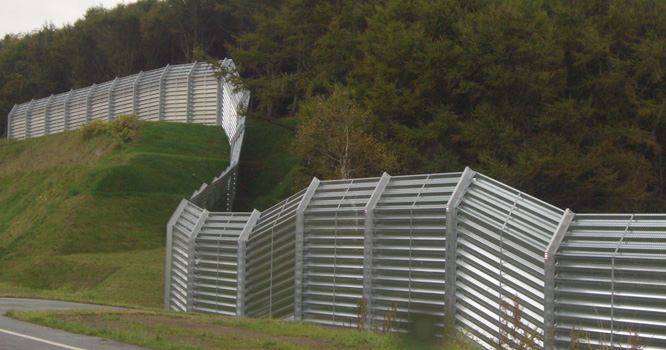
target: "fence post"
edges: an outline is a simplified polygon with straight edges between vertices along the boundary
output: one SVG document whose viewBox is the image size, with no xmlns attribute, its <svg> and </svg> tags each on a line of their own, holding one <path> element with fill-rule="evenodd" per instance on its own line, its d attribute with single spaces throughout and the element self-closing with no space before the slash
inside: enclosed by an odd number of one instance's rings
<svg viewBox="0 0 666 350">
<path fill-rule="evenodd" d="M 68 130 L 69 105 L 69 101 L 73 91 L 73 89 L 70 89 L 69 94 L 68 92 L 67 96 L 64 101 L 63 106 L 64 113 L 63 120 L 64 125 L 63 126 L 63 130 L 66 131 Z"/>
<path fill-rule="evenodd" d="M 233 203 L 235 198 L 236 188 L 239 169 L 238 171 L 238 162 L 232 165 L 233 169 L 231 174 L 229 178 L 227 190 L 227 196 L 226 211 L 232 211 L 233 207 Z"/>
<path fill-rule="evenodd" d="M 11 126 L 13 119 L 13 114 L 14 114 L 17 107 L 17 106 L 15 103 L 14 105 L 10 111 L 7 121 L 7 139 L 10 139 L 11 137 Z"/>
<path fill-rule="evenodd" d="M 94 91 L 97 84 L 93 84 L 89 89 L 89 90 L 86 96 L 86 100 L 85 117 L 85 122 L 86 124 L 90 122 L 90 117 L 91 107 L 90 98 Z"/>
<path fill-rule="evenodd" d="M 162 121 L 164 117 L 163 118 L 164 100 L 164 79 L 171 65 L 167 64 L 159 79 L 158 104 L 158 121 Z"/>
<path fill-rule="evenodd" d="M 141 119 L 138 114 L 138 87 L 140 80 L 141 79 L 143 75 L 143 71 L 140 71 L 137 76 L 133 84 L 133 102 L 132 107 L 133 113 L 135 113 L 139 119 Z"/>
<path fill-rule="evenodd" d="M 196 256 L 195 241 L 201 229 L 209 215 L 209 210 L 203 209 L 202 213 L 191 233 L 188 240 L 188 258 L 187 281 L 187 302 L 186 311 L 192 311 L 193 309 L 195 278 L 197 261 Z"/>
<path fill-rule="evenodd" d="M 390 180 L 390 175 L 384 172 L 368 201 L 365 208 L 364 229 L 364 247 L 363 270 L 363 285 L 362 294 L 365 301 L 366 312 L 364 326 L 366 329 L 370 329 L 372 322 L 371 318 L 372 312 L 372 278 L 373 256 L 374 224 L 374 209 Z"/>
<path fill-rule="evenodd" d="M 246 270 L 247 243 L 249 236 L 260 217 L 261 212 L 260 212 L 255 209 L 252 213 L 248 221 L 244 227 L 238 239 L 237 271 L 237 285 L 236 308 L 236 315 L 240 317 L 245 316 L 246 312 L 245 306 L 246 300 L 245 280 Z"/>
<path fill-rule="evenodd" d="M 111 121 L 113 118 L 113 111 L 114 107 L 113 100 L 113 92 L 117 84 L 118 78 L 116 77 L 110 87 L 108 95 L 108 121 Z"/>
<path fill-rule="evenodd" d="M 198 64 L 198 62 L 194 62 L 187 76 L 187 84 L 186 107 L 186 123 L 190 123 L 192 118 L 191 113 L 192 115 L 192 77 L 195 70 Z"/>
<path fill-rule="evenodd" d="M 25 115 L 25 128 L 24 137 L 27 139 L 29 136 L 29 113 L 32 106 L 34 102 L 34 98 L 29 104 L 26 110 Z"/>
<path fill-rule="evenodd" d="M 226 84 L 226 80 L 225 77 L 217 77 L 217 93 L 216 116 L 216 126 L 223 126 L 224 112 L 224 97 L 225 93 L 224 88 Z M 223 66 L 228 61 L 225 59 L 222 64 Z M 225 131 L 226 133 L 226 128 Z"/>
<path fill-rule="evenodd" d="M 49 125 L 49 118 L 48 114 L 49 110 L 49 107 L 53 99 L 54 96 L 55 95 L 51 94 L 44 108 L 44 135 L 48 135 L 49 133 L 49 129 L 48 131 Z"/>
<path fill-rule="evenodd" d="M 187 199 L 182 199 L 180 203 L 167 224 L 166 239 L 165 269 L 164 302 L 164 308 L 169 311 L 170 305 L 171 281 L 172 248 L 173 232 L 173 228 L 176 223 L 184 210 L 188 203 Z"/>
<path fill-rule="evenodd" d="M 560 245 L 564 238 L 575 215 L 572 211 L 566 209 L 560 222 L 548 246 L 544 255 L 545 268 L 544 271 L 545 284 L 544 297 L 544 349 L 554 349 L 555 317 L 555 272 L 556 254 Z"/>
<path fill-rule="evenodd" d="M 294 298 L 294 319 L 300 322 L 303 318 L 303 286 L 304 264 L 304 213 L 320 183 L 320 179 L 314 178 L 309 186 L 303 196 L 296 210 L 295 246 L 295 263 Z"/>
<path fill-rule="evenodd" d="M 457 253 L 457 209 L 462 199 L 463 195 L 474 179 L 476 172 L 467 167 L 462 174 L 446 206 L 446 226 L 445 239 L 446 243 L 445 254 L 445 302 L 446 308 L 445 312 L 446 318 L 445 322 L 448 330 L 453 330 L 455 326 L 456 300 L 456 279 L 457 269 L 456 265 Z"/>
</svg>

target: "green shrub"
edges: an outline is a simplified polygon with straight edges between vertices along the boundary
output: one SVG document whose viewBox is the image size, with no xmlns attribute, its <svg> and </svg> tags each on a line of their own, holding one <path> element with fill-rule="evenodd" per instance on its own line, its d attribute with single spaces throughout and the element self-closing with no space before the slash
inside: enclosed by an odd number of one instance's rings
<svg viewBox="0 0 666 350">
<path fill-rule="evenodd" d="M 109 130 L 109 124 L 102 120 L 95 120 L 89 123 L 83 124 L 80 128 L 80 135 L 83 140 L 85 140 L 102 135 L 107 134 Z"/>
<path fill-rule="evenodd" d="M 134 114 L 129 114 L 127 115 L 121 115 L 109 123 L 110 128 L 109 128 L 111 136 L 123 143 L 128 142 L 132 140 L 136 137 L 136 130 L 138 129 L 139 123 L 138 117 Z"/>
<path fill-rule="evenodd" d="M 85 140 L 102 135 L 108 135 L 114 138 L 118 142 L 122 144 L 133 140 L 136 136 L 136 131 L 139 125 L 138 117 L 134 114 L 130 114 L 126 115 L 120 115 L 110 122 L 107 122 L 103 120 L 95 120 L 81 126 L 80 131 L 80 135 L 83 140 Z"/>
</svg>

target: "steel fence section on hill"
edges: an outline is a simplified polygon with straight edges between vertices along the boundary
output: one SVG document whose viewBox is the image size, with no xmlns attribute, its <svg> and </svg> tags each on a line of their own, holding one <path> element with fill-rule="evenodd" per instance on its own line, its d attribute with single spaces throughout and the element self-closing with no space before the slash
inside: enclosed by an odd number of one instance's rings
<svg viewBox="0 0 666 350">
<path fill-rule="evenodd" d="M 109 100 L 109 95 L 117 80 L 109 81 L 96 85 L 95 85 L 88 98 L 88 113 L 87 122 L 94 120 L 109 120 L 109 103 L 113 101 Z"/>
<path fill-rule="evenodd" d="M 595 348 L 624 348 L 666 349 L 666 215 L 628 214 L 577 214 L 564 238 L 556 257 L 555 346 L 560 349 L 568 349 L 573 337 L 583 344 L 588 344 Z"/>
<path fill-rule="evenodd" d="M 294 309 L 295 243 L 296 210 L 306 190 L 302 190 L 289 198 L 262 212 L 247 240 L 246 247 L 247 262 L 245 269 L 246 273 L 245 280 L 245 315 L 253 317 L 286 318 L 293 315 Z"/>
<path fill-rule="evenodd" d="M 190 198 L 190 202 L 196 205 L 211 211 L 231 211 L 232 207 L 233 197 L 235 193 L 238 173 L 238 163 L 235 163 L 226 168 L 219 176 L 214 178 L 210 184 L 205 183 L 197 190 L 193 194 Z"/>
<path fill-rule="evenodd" d="M 203 63 L 196 65 L 191 77 L 191 83 L 190 122 L 199 124 L 223 126 L 223 119 L 222 110 L 228 106 L 221 106 L 222 101 L 219 96 L 223 83 L 215 76 L 213 66 Z M 230 140 L 234 134 L 225 129 Z M 235 121 L 238 116 L 233 116 Z"/>
<path fill-rule="evenodd" d="M 445 297 L 446 207 L 450 197 L 460 178 L 461 173 L 423 175 L 391 177 L 380 197 L 373 214 L 372 247 L 371 316 L 374 323 L 380 326 L 387 318 L 387 312 L 395 308 L 396 313 L 394 317 L 395 326 L 404 326 L 415 316 L 427 314 L 437 316 L 439 321 L 443 321 L 445 312 Z"/>
<path fill-rule="evenodd" d="M 194 280 L 193 279 L 195 266 L 194 255 L 194 239 L 207 218 L 209 212 L 204 209 L 200 208 L 186 200 L 182 200 L 178 208 L 167 225 L 167 239 L 165 273 L 165 309 L 184 311 L 192 310 Z"/>
<path fill-rule="evenodd" d="M 237 312 L 236 304 L 237 292 L 238 238 L 250 219 L 251 213 L 236 213 L 227 212 L 223 213 L 210 213 L 196 236 L 194 251 L 195 264 L 193 284 L 193 311 L 204 312 L 236 316 Z"/>
<path fill-rule="evenodd" d="M 467 332 L 486 348 L 493 348 L 502 343 L 513 341 L 510 336 L 512 309 L 515 297 L 522 309 L 521 327 L 544 335 L 544 253 L 565 211 L 559 209 L 485 176 L 477 174 L 468 188 L 457 209 L 456 276 L 456 325 Z"/>
<path fill-rule="evenodd" d="M 235 136 L 240 117 L 239 112 L 247 106 L 249 91 L 234 88 L 231 83 L 216 76 L 213 66 L 207 63 L 190 63 L 192 64 L 173 65 L 124 77 L 17 105 L 13 108 L 8 117 L 8 138 L 21 139 L 46 135 L 79 128 L 82 125 L 94 120 L 111 120 L 117 116 L 134 112 L 140 120 L 153 121 L 186 122 L 223 126 L 230 141 Z M 226 59 L 219 63 L 226 68 L 233 67 L 233 61 Z"/>
<path fill-rule="evenodd" d="M 46 127 L 45 134 L 51 134 L 63 132 L 65 129 L 65 118 L 55 118 L 50 116 L 56 115 L 60 115 L 64 116 L 65 110 L 65 104 L 68 97 L 69 93 L 54 95 L 51 101 L 47 110 Z"/>
<path fill-rule="evenodd" d="M 388 316 L 393 318 L 391 327 L 402 327 L 417 315 L 430 315 L 439 332 L 447 321 L 486 348 L 515 348 L 518 336 L 531 332 L 538 335 L 529 346 L 564 349 L 575 339 L 595 347 L 624 348 L 637 344 L 648 349 L 666 349 L 666 215 L 628 214 L 573 214 L 548 204 L 467 168 L 464 173 L 435 174 L 327 181 L 313 180 L 311 186 L 261 213 L 210 213 L 184 200 L 168 226 L 168 286 L 164 300 L 173 309 L 256 317 L 290 318 L 330 325 L 359 325 L 381 327 Z M 515 301 L 521 314 L 519 330 L 512 319 Z"/>
<path fill-rule="evenodd" d="M 304 240 L 303 303 L 302 316 L 303 320 L 332 325 L 348 325 L 355 322 L 358 315 L 358 302 L 363 298 L 364 274 L 365 210 L 370 198 L 379 182 L 379 178 L 330 181 L 324 181 L 319 184 L 304 214 Z"/>
</svg>

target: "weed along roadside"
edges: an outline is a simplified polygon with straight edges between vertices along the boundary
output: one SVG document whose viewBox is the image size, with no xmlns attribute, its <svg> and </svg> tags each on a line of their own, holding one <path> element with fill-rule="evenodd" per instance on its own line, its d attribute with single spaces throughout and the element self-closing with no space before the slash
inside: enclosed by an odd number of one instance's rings
<svg viewBox="0 0 666 350">
<path fill-rule="evenodd" d="M 10 316 L 17 319 L 65 330 L 70 332 L 100 337 L 154 349 L 313 349 L 394 349 L 423 348 L 424 343 L 414 342 L 400 334 L 383 332 L 374 332 L 355 329 L 338 329 L 300 322 L 218 316 L 212 315 L 145 310 L 127 311 L 97 311 L 27 311 L 13 312 Z M 431 344 L 431 349 L 442 349 L 451 350 L 474 349 L 463 344 L 445 346 L 440 343 Z"/>
</svg>

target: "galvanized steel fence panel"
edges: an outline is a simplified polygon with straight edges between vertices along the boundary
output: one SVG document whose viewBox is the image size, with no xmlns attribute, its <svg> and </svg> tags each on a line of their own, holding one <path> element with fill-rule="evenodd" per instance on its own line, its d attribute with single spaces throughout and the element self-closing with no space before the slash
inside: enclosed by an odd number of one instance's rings
<svg viewBox="0 0 666 350">
<path fill-rule="evenodd" d="M 96 85 L 94 85 L 94 89 L 89 98 L 89 121 L 94 120 L 109 120 L 109 104 L 111 101 L 109 97 L 110 92 L 116 80 L 109 81 Z"/>
<path fill-rule="evenodd" d="M 379 181 L 378 178 L 341 181 L 328 181 L 320 183 L 304 214 L 304 226 L 303 320 L 335 325 L 348 325 L 356 320 L 359 300 L 363 297 L 364 263 L 365 208 Z"/>
<path fill-rule="evenodd" d="M 183 200 L 168 225 L 166 266 L 165 277 L 166 284 L 165 293 L 165 306 L 172 310 L 187 311 L 192 309 L 192 295 L 191 291 L 193 287 L 194 251 L 193 240 L 198 232 L 198 226 L 202 224 L 205 219 L 205 210 Z"/>
<path fill-rule="evenodd" d="M 236 133 L 241 119 L 239 112 L 247 106 L 249 95 L 246 90 L 236 89 L 229 83 L 217 77 L 211 65 L 206 63 L 195 63 L 169 66 L 105 82 L 17 105 L 13 108 L 8 117 L 8 137 L 19 139 L 41 136 L 78 128 L 82 125 L 93 120 L 110 120 L 121 114 L 136 113 L 140 120 L 153 121 L 188 122 L 223 126 L 230 140 Z M 220 63 L 227 68 L 233 67 L 233 61 L 226 59 Z"/>
<path fill-rule="evenodd" d="M 26 120 L 28 126 L 27 133 L 26 137 L 30 137 L 33 135 L 43 134 L 45 127 L 45 108 L 49 99 L 42 99 L 34 101 L 33 102 L 30 107 L 27 111 L 27 115 Z"/>
<path fill-rule="evenodd" d="M 177 261 L 167 267 L 174 270 L 171 308 L 182 309 L 184 300 L 192 300 L 186 309 L 258 317 L 293 318 L 330 325 L 381 324 L 395 304 L 394 326 L 404 325 L 416 314 L 433 314 L 439 327 L 451 319 L 455 326 L 487 348 L 512 347 L 511 307 L 516 297 L 522 312 L 522 327 L 542 334 L 536 342 L 545 348 L 568 348 L 572 335 L 595 346 L 628 347 L 632 333 L 638 333 L 637 341 L 649 349 L 666 349 L 666 215 L 577 215 L 564 211 L 468 169 L 464 173 L 438 174 L 330 181 L 314 180 L 311 186 L 260 214 L 238 213 L 200 213 L 187 204 L 173 226 L 175 245 L 168 249 Z M 183 236 L 192 228 L 197 243 L 185 257 Z M 184 274 L 187 258 L 195 262 L 193 275 Z M 214 223 L 215 233 L 209 233 L 208 222 Z M 361 315 L 363 299 L 367 304 L 366 314 Z M 210 218 L 201 225 L 201 216 Z"/>
<path fill-rule="evenodd" d="M 544 334 L 544 254 L 552 236 L 556 229 L 564 211 L 482 175 L 477 175 L 467 190 L 458 208 L 456 254 L 456 321 L 483 345 L 490 348 L 502 343 L 504 330 L 511 321 L 507 319 L 516 296 L 522 308 L 524 326 Z"/>
<path fill-rule="evenodd" d="M 295 234 L 296 216 L 296 211 L 305 191 L 301 191 L 262 213 L 258 221 L 250 234 L 246 244 L 247 250 L 247 257 L 245 283 L 246 300 L 245 305 L 245 315 L 253 317 L 260 317 L 283 318 L 293 315 L 294 309 Z"/>
<path fill-rule="evenodd" d="M 624 214 L 580 214 L 575 217 L 557 253 L 556 276 L 556 325 L 555 342 L 558 348 L 567 348 L 573 337 L 594 347 L 619 348 L 631 348 L 632 343 L 644 346 L 648 349 L 666 349 L 666 215 Z"/>
<path fill-rule="evenodd" d="M 111 118 L 120 115 L 131 114 L 134 110 L 134 85 L 137 81 L 139 74 L 135 74 L 126 77 L 118 78 L 118 79 L 111 95 L 111 101 L 110 112 Z"/>
<path fill-rule="evenodd" d="M 206 64 L 198 64 L 195 68 L 192 77 L 191 94 L 191 113 L 190 122 L 208 125 L 218 125 L 223 126 L 222 114 L 224 107 L 221 100 L 218 95 L 222 92 L 218 88 L 220 82 L 213 74 L 212 67 Z M 226 134 L 231 138 L 235 133 L 225 127 Z M 237 119 L 237 114 L 232 117 Z"/>
<path fill-rule="evenodd" d="M 136 92 L 136 102 L 135 112 L 142 120 L 151 121 L 159 121 L 160 97 L 161 88 L 160 90 L 161 76 L 168 67 L 144 72 L 139 79 Z"/>
<path fill-rule="evenodd" d="M 93 86 L 75 90 L 72 91 L 66 107 L 66 112 L 64 116 L 67 130 L 77 129 L 86 122 L 88 109 L 88 102 L 87 98 Z M 35 135 L 29 136 L 34 138 Z"/>
<path fill-rule="evenodd" d="M 429 314 L 444 317 L 445 311 L 445 294 L 446 208 L 450 197 L 460 177 L 460 173 L 391 177 L 374 210 L 373 229 L 373 238 L 371 315 L 375 324 L 381 324 L 386 318 L 387 311 L 394 308 L 397 312 L 395 318 L 396 326 L 405 325 L 411 318 L 413 314 Z"/>
<path fill-rule="evenodd" d="M 210 184 L 205 183 L 197 190 L 193 194 L 190 198 L 190 202 L 201 207 L 211 210 L 230 211 L 231 208 L 236 187 L 238 170 L 238 163 L 232 164 L 219 175 L 212 180 Z"/>
<path fill-rule="evenodd" d="M 46 126 L 45 134 L 50 134 L 62 132 L 65 130 L 65 118 L 52 118 L 51 115 L 63 115 L 64 117 L 66 107 L 65 104 L 68 97 L 70 93 L 64 93 L 66 94 L 53 95 L 53 99 L 49 105 L 46 120 Z"/>
<path fill-rule="evenodd" d="M 237 315 L 236 301 L 237 293 L 237 282 L 238 238 L 250 219 L 251 213 L 210 213 L 208 217 L 195 238 L 195 270 L 193 278 L 193 311 L 232 315 Z"/>
</svg>

